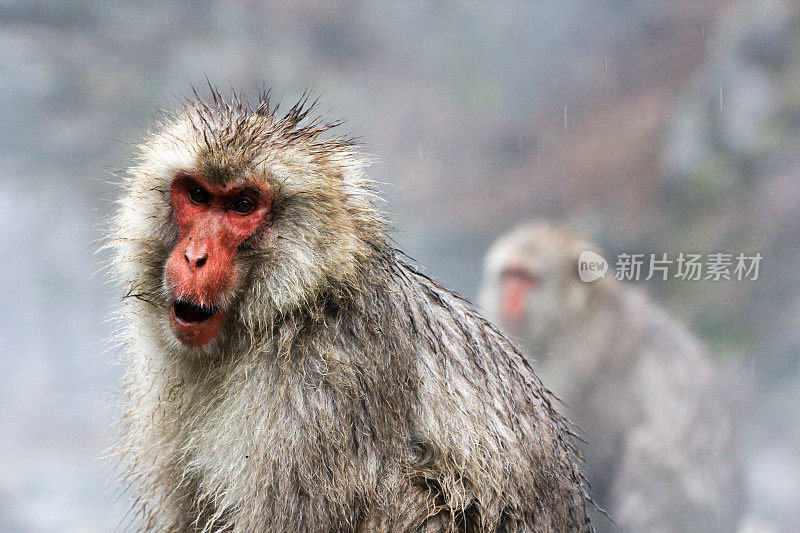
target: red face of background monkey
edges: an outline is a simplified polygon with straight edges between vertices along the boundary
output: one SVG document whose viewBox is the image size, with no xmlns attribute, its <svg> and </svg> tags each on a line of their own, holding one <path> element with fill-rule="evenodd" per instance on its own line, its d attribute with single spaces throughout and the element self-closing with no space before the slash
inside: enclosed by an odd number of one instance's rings
<svg viewBox="0 0 800 533">
<path fill-rule="evenodd" d="M 530 296 L 540 284 L 540 277 L 524 266 L 512 264 L 501 272 L 501 287 L 500 312 L 501 318 L 510 328 L 515 329 L 523 327 L 528 321 L 528 304 Z"/>
<path fill-rule="evenodd" d="M 179 241 L 168 260 L 166 267 L 166 279 L 172 298 L 169 320 L 171 329 L 181 342 L 192 347 L 201 347 L 214 340 L 225 321 L 224 299 L 237 288 L 241 274 L 236 258 L 238 247 L 268 222 L 271 205 L 271 196 L 266 186 L 223 186 L 213 185 L 195 173 L 181 172 L 176 175 L 171 184 L 171 205 L 179 230 Z"/>
</svg>

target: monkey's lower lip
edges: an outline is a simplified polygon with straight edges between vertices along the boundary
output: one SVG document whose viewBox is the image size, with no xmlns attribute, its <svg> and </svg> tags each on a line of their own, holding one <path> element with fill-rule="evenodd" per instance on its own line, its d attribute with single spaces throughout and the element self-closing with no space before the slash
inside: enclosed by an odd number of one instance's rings
<svg viewBox="0 0 800 533">
<path fill-rule="evenodd" d="M 214 339 L 219 332 L 224 322 L 225 316 L 225 311 L 217 307 L 202 306 L 193 302 L 175 298 L 172 303 L 169 319 L 170 326 L 174 334 L 183 344 L 193 347 L 203 347 Z"/>
</svg>

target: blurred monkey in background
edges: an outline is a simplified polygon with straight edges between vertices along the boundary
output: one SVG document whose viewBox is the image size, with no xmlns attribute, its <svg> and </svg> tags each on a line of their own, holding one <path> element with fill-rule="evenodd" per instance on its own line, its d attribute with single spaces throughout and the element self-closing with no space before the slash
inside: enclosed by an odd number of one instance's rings
<svg viewBox="0 0 800 533">
<path fill-rule="evenodd" d="M 598 502 L 624 531 L 735 531 L 744 500 L 733 419 L 735 411 L 732 395 L 723 389 L 721 373 L 689 332 L 639 292 L 616 282 L 610 274 L 588 283 L 578 277 L 578 258 L 583 251 L 599 251 L 569 232 L 543 223 L 527 223 L 499 239 L 491 248 L 486 258 L 480 300 L 485 310 L 528 348 L 532 364 L 547 386 L 564 402 L 568 416 L 580 426 L 586 441 L 582 449 L 587 465 L 586 471 Z M 594 520 L 599 529 L 613 527 L 606 517 Z"/>
</svg>

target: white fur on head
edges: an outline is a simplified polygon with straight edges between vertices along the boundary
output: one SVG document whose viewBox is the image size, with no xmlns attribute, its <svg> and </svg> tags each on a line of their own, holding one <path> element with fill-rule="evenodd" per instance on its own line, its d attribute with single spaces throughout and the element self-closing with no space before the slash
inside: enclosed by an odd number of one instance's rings
<svg viewBox="0 0 800 533">
<path fill-rule="evenodd" d="M 610 280 L 600 279 L 590 283 L 578 282 L 578 260 L 581 252 L 588 250 L 599 252 L 596 246 L 579 238 L 568 230 L 554 226 L 542 221 L 533 221 L 518 226 L 500 238 L 492 245 L 485 258 L 483 279 L 479 298 L 481 306 L 495 319 L 502 323 L 500 312 L 502 292 L 500 288 L 503 272 L 511 266 L 529 271 L 539 277 L 540 284 L 535 291 L 535 301 L 532 297 L 526 303 L 531 322 L 526 329 L 527 342 L 537 344 L 542 336 L 557 330 L 565 323 L 587 310 L 595 294 L 600 294 L 607 290 Z"/>
<path fill-rule="evenodd" d="M 354 149 L 349 138 L 320 137 L 334 125 L 321 123 L 318 118 L 301 125 L 311 109 L 304 98 L 280 118 L 264 94 L 255 108 L 234 96 L 229 103 L 213 91 L 213 105 L 198 99 L 187 101 L 178 115 L 170 116 L 151 133 L 140 148 L 138 162 L 130 169 L 109 245 L 117 250 L 114 263 L 119 279 L 126 283 L 137 313 L 146 315 L 146 321 L 167 313 L 170 296 L 164 282 L 164 268 L 170 252 L 177 242 L 178 232 L 170 207 L 170 186 L 177 171 L 195 171 L 207 178 L 228 184 L 263 183 L 275 194 L 269 226 L 243 246 L 237 258 L 245 267 L 243 275 L 249 277 L 250 301 L 264 302 L 266 308 L 247 306 L 235 309 L 235 302 L 249 295 L 230 293 L 227 304 L 233 305 L 236 324 L 255 335 L 265 329 L 277 314 L 288 313 L 301 306 L 308 308 L 321 292 L 342 293 L 372 249 L 368 243 L 382 232 L 382 220 L 370 201 L 373 194 L 363 173 L 368 160 Z M 167 328 L 157 328 L 168 344 L 179 347 Z"/>
</svg>

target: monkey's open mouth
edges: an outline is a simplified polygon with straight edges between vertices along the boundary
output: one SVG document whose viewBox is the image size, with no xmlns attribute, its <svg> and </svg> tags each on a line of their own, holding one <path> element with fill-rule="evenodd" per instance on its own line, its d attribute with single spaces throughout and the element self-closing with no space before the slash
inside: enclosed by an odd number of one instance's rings
<svg viewBox="0 0 800 533">
<path fill-rule="evenodd" d="M 185 345 L 193 347 L 201 347 L 206 345 L 214 339 L 220 331 L 225 321 L 226 313 L 224 309 L 217 306 L 206 306 L 187 300 L 175 298 L 172 302 L 169 318 L 170 327 L 178 339 Z"/>
<path fill-rule="evenodd" d="M 200 305 L 190 301 L 179 299 L 174 299 L 173 304 L 175 317 L 182 322 L 188 324 L 202 322 L 210 318 L 217 313 L 219 308 Z"/>
</svg>

